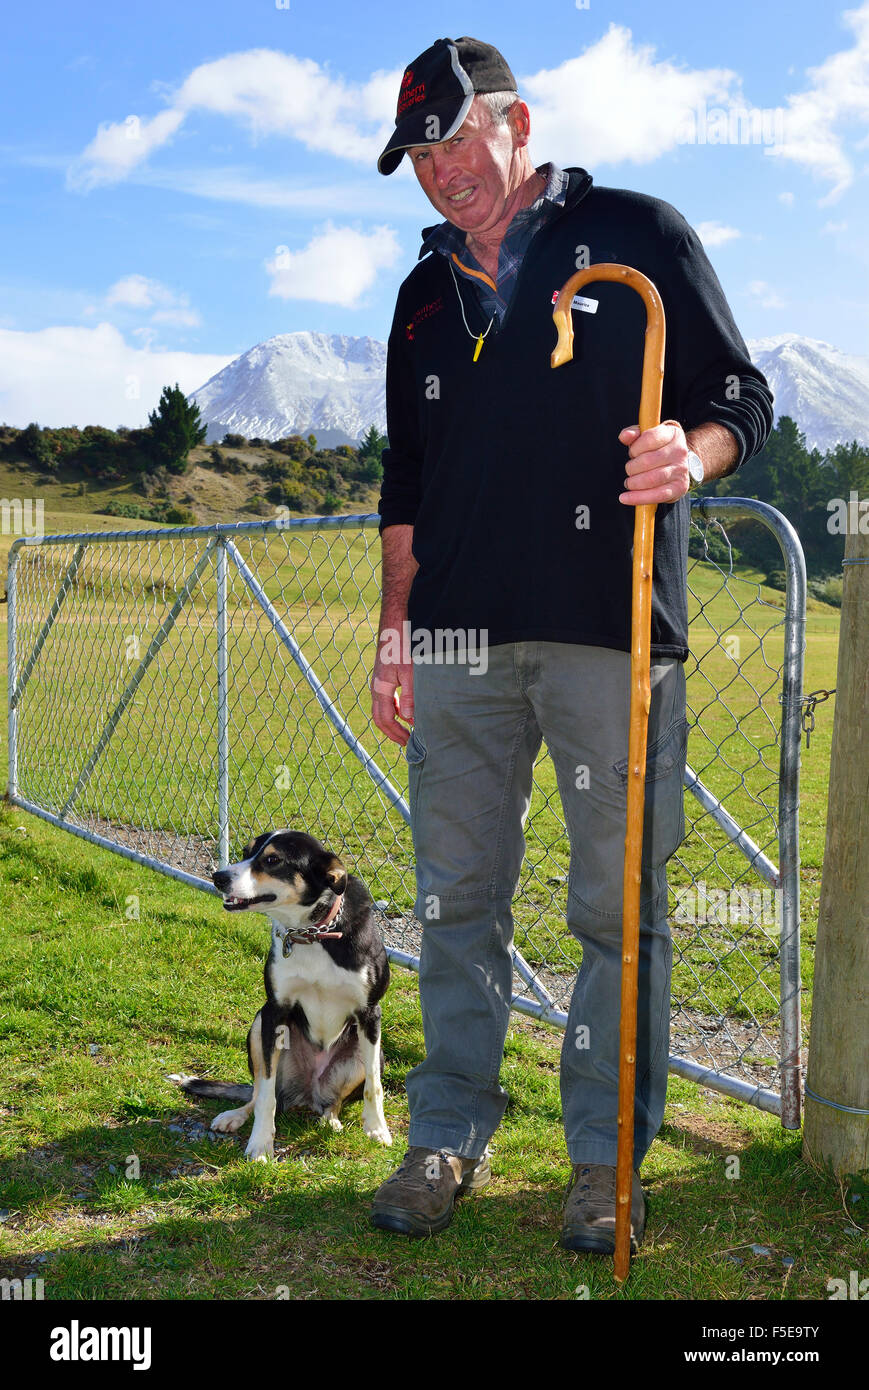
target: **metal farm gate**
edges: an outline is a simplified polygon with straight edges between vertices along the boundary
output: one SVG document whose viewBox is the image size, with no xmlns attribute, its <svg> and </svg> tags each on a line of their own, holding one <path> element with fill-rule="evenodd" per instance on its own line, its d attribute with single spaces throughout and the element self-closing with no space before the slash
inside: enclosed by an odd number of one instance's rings
<svg viewBox="0 0 869 1390">
<path fill-rule="evenodd" d="M 284 826 L 306 829 L 346 859 L 371 888 L 391 959 L 416 967 L 422 927 L 412 918 L 415 894 L 404 757 L 370 722 L 369 684 L 379 607 L 377 516 L 370 515 L 46 536 L 15 540 L 8 560 L 10 802 L 101 846 L 211 893 L 211 871 L 237 857 L 253 833 Z M 800 1118 L 800 1028 L 798 789 L 806 571 L 798 538 L 785 518 L 763 502 L 728 498 L 694 501 L 691 521 L 707 557 L 689 562 L 691 656 L 686 667 L 690 721 L 685 840 L 669 867 L 674 952 L 670 1068 L 676 1073 L 778 1114 L 793 1129 Z M 527 854 L 515 903 L 515 1009 L 562 1028 L 581 950 L 563 921 L 569 853 L 552 764 L 544 747 L 535 766 L 535 794 L 526 828 Z M 765 525 L 780 541 L 787 586 L 778 604 L 708 553 L 706 537 L 716 534 L 718 557 L 730 546 L 723 523 Z"/>
</svg>

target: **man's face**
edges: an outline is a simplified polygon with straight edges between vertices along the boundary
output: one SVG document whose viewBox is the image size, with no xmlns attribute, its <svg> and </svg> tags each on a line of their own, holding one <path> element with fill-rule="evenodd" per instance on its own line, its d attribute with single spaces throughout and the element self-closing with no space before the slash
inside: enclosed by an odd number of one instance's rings
<svg viewBox="0 0 869 1390">
<path fill-rule="evenodd" d="M 453 138 L 441 143 L 410 147 L 408 155 L 420 185 L 432 204 L 442 216 L 460 229 L 478 236 L 495 227 L 504 217 L 508 200 L 522 182 L 518 158 L 519 150 L 527 144 L 528 110 L 522 101 L 515 102 L 506 122 L 495 125 L 485 104 L 476 97 L 465 121 Z"/>
</svg>

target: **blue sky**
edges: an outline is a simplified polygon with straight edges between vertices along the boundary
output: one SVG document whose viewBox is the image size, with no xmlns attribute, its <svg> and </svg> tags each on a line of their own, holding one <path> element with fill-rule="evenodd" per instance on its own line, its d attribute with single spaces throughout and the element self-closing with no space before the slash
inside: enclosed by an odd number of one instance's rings
<svg viewBox="0 0 869 1390">
<path fill-rule="evenodd" d="M 638 3 L 549 0 L 507 8 L 501 3 L 440 4 L 434 21 L 423 6 L 320 0 L 149 1 L 148 6 L 45 1 L 6 9 L 0 90 L 0 419 L 12 423 L 143 424 L 166 380 L 192 391 L 239 353 L 274 334 L 302 329 L 386 338 L 398 285 L 416 260 L 420 228 L 434 218 L 407 165 L 387 179 L 373 163 L 389 131 L 400 71 L 435 38 L 470 33 L 502 48 L 532 109 L 532 156 L 587 167 L 598 183 L 639 189 L 672 202 L 700 232 L 745 337 L 795 332 L 861 355 L 869 352 L 869 199 L 869 0 L 846 11 L 797 0 Z M 739 110 L 755 114 L 756 138 L 740 144 Z"/>
</svg>

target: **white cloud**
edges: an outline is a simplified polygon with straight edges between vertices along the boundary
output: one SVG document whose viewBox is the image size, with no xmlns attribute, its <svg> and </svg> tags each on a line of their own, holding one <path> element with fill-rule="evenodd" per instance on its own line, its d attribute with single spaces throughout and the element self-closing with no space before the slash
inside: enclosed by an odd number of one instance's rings
<svg viewBox="0 0 869 1390">
<path fill-rule="evenodd" d="M 316 61 L 266 49 L 235 53 L 196 68 L 181 86 L 175 100 L 180 110 L 203 109 L 238 118 L 256 135 L 278 133 L 291 135 L 310 148 L 353 160 L 374 161 L 390 131 L 401 70 L 390 73 L 377 72 L 364 84 L 349 83 L 329 75 Z M 374 123 L 377 131 L 364 129 Z"/>
<path fill-rule="evenodd" d="M 835 185 L 827 200 L 836 197 L 854 176 L 840 127 L 869 118 L 869 0 L 842 16 L 854 35 L 854 43 L 808 72 L 808 90 L 787 98 L 787 108 L 757 109 L 743 98 L 740 74 L 725 68 L 691 68 L 657 55 L 653 46 L 635 42 L 630 29 L 613 23 L 602 37 L 556 67 L 525 75 L 519 85 L 532 107 L 532 142 L 538 157 L 589 165 L 650 162 L 694 138 L 709 145 L 745 143 L 751 129 L 750 143 L 762 145 L 766 154 L 796 162 Z M 195 67 L 176 89 L 165 88 L 167 109 L 150 118 L 134 116 L 104 125 L 68 171 L 68 186 L 83 191 L 123 179 L 176 134 L 191 112 L 206 111 L 245 125 L 254 139 L 276 135 L 299 141 L 309 150 L 367 165 L 370 170 L 391 129 L 400 70 L 375 72 L 364 82 L 350 82 L 308 57 L 262 48 L 233 53 Z"/>
<path fill-rule="evenodd" d="M 126 306 L 139 308 L 148 307 L 153 303 L 152 291 L 151 287 L 155 282 L 149 280 L 144 275 L 134 274 L 117 281 L 107 292 L 106 301 L 108 305 L 122 304 Z"/>
<path fill-rule="evenodd" d="M 81 191 L 123 179 L 154 150 L 171 139 L 191 111 L 202 110 L 230 117 L 247 126 L 254 138 L 278 133 L 298 140 L 309 149 L 372 165 L 389 135 L 401 71 L 374 73 L 365 84 L 351 83 L 332 76 L 314 60 L 266 49 L 256 49 L 228 55 L 195 68 L 170 98 L 170 108 L 148 122 L 132 116 L 122 123 L 105 125 L 68 171 L 68 186 Z"/>
<path fill-rule="evenodd" d="M 778 200 L 784 205 L 788 207 L 792 207 L 794 203 L 794 196 L 793 192 L 785 191 L 778 194 Z"/>
<path fill-rule="evenodd" d="M 150 168 L 137 175 L 137 182 L 216 201 L 238 203 L 255 207 L 284 209 L 312 216 L 345 215 L 351 210 L 354 215 L 382 215 L 388 202 L 389 215 L 405 215 L 419 220 L 419 199 L 415 178 L 411 185 L 396 172 L 386 187 L 384 179 L 345 178 L 323 183 L 294 184 L 289 177 L 257 177 L 243 167 L 221 166 L 209 168 Z"/>
<path fill-rule="evenodd" d="M 272 279 L 269 295 L 287 299 L 305 299 L 356 308 L 361 297 L 374 283 L 378 270 L 393 266 L 399 257 L 400 249 L 395 232 L 388 226 L 375 227 L 368 233 L 327 223 L 302 251 L 294 252 L 285 247 L 279 248 L 275 257 L 265 264 Z"/>
<path fill-rule="evenodd" d="M 835 187 L 821 200 L 823 204 L 835 201 L 854 179 L 853 167 L 844 147 L 841 127 L 851 123 L 860 123 L 864 129 L 869 118 L 869 0 L 859 8 L 844 12 L 842 19 L 854 34 L 853 46 L 832 55 L 817 67 L 807 70 L 811 85 L 806 91 L 789 97 L 785 120 L 785 138 L 767 151 L 770 155 L 792 161 L 810 170 L 816 177 L 832 182 Z"/>
<path fill-rule="evenodd" d="M 60 326 L 32 332 L 0 330 L 0 419 L 22 428 L 33 419 L 46 426 L 101 424 L 110 428 L 123 424 L 133 427 L 147 425 L 148 412 L 154 409 L 164 385 L 177 383 L 188 395 L 233 360 L 227 355 L 156 351 L 130 346 L 116 327 L 106 322 L 94 327 Z"/>
<path fill-rule="evenodd" d="M 121 306 L 136 309 L 152 309 L 150 322 L 189 327 L 200 325 L 200 315 L 190 307 L 189 298 L 186 294 L 179 294 L 158 281 L 139 274 L 132 274 L 117 281 L 108 291 L 105 301 L 107 307 Z"/>
<path fill-rule="evenodd" d="M 519 89 L 528 96 L 532 120 L 532 142 L 538 158 L 550 158 L 562 163 L 583 163 L 586 167 L 623 162 L 646 163 L 680 145 L 687 117 L 702 107 L 732 100 L 739 83 L 736 74 L 726 69 L 689 70 L 656 58 L 653 46 L 634 44 L 630 29 L 612 23 L 606 34 L 577 57 L 568 59 L 556 68 L 524 76 Z"/>
<path fill-rule="evenodd" d="M 821 229 L 821 233 L 833 235 L 847 231 L 848 226 L 848 221 L 843 221 L 839 222 L 827 221 Z"/>
<path fill-rule="evenodd" d="M 775 289 L 765 281 L 757 280 L 750 282 L 747 293 L 764 308 L 771 309 L 777 309 L 786 307 L 786 303 Z"/>
<path fill-rule="evenodd" d="M 169 141 L 183 122 L 185 112 L 169 109 L 148 120 L 133 114 L 115 124 L 107 123 L 100 126 L 96 136 L 67 171 L 67 186 L 77 191 L 88 191 L 100 185 L 114 183 L 123 179 L 154 150 Z"/>
<path fill-rule="evenodd" d="M 705 247 L 713 247 L 722 245 L 733 239 L 740 238 L 742 234 L 739 230 L 716 221 L 706 221 L 698 224 L 695 229 L 701 241 Z"/>
</svg>

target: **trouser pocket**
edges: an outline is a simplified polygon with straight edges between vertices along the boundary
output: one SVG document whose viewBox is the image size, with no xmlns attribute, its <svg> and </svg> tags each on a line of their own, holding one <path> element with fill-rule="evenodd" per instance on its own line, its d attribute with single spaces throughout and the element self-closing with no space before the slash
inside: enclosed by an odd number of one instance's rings
<svg viewBox="0 0 869 1390">
<path fill-rule="evenodd" d="M 647 749 L 645 784 L 645 804 L 643 842 L 643 861 L 648 868 L 657 868 L 665 864 L 682 842 L 685 833 L 683 780 L 690 723 L 685 717 L 678 717 Z M 612 765 L 623 786 L 627 788 L 629 759 L 627 757 Z"/>
</svg>

